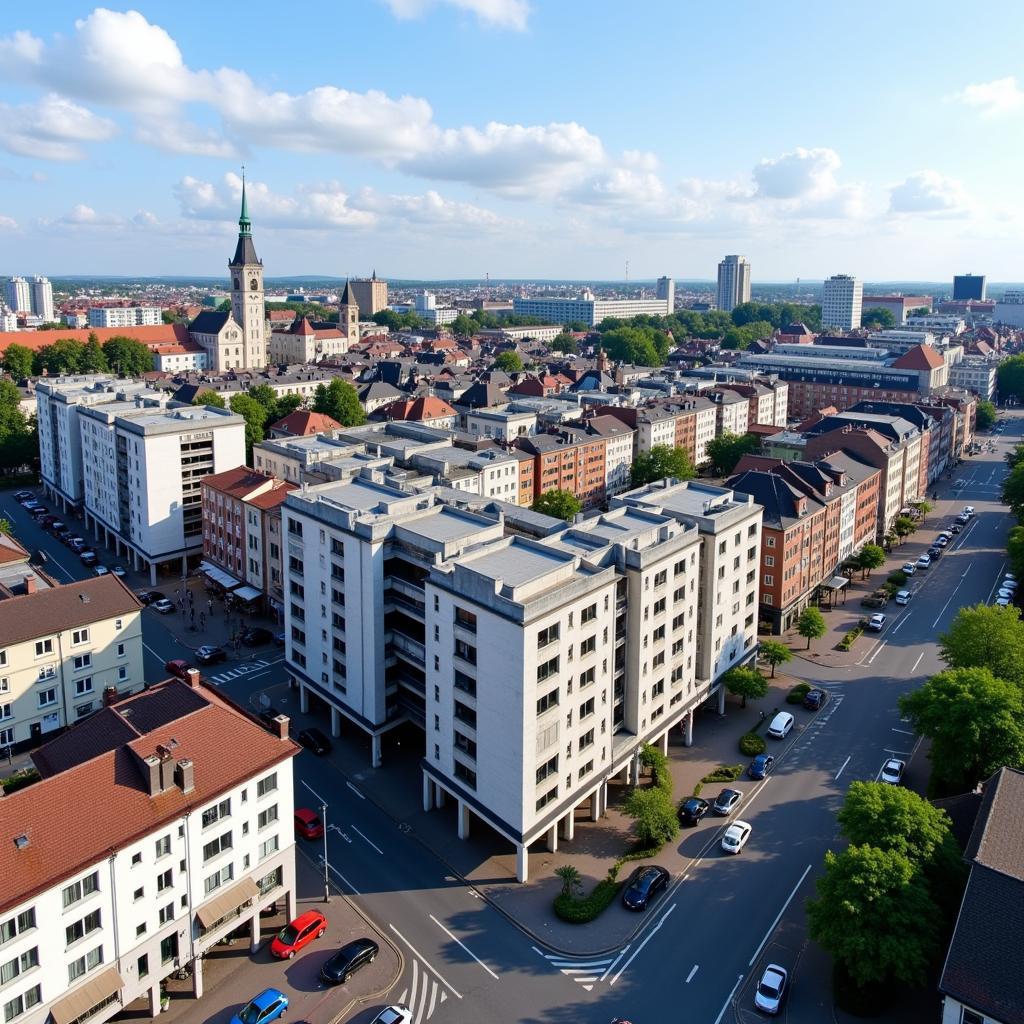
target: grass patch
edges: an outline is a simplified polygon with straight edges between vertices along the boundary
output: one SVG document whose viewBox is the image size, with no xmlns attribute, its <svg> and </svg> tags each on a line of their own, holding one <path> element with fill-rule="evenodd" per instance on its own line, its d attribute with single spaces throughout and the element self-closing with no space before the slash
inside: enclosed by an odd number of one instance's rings
<svg viewBox="0 0 1024 1024">
<path fill-rule="evenodd" d="M 699 797 L 701 792 L 703 788 L 704 782 L 698 782 L 695 786 L 692 795 L 695 797 Z"/>
<path fill-rule="evenodd" d="M 743 771 L 743 765 L 737 764 L 735 765 L 721 765 L 710 773 L 704 776 L 701 781 L 703 783 L 717 783 L 734 781 L 739 778 Z"/>
<path fill-rule="evenodd" d="M 801 682 L 792 687 L 786 698 L 787 704 L 801 704 L 805 695 L 810 691 L 810 684 L 805 682 Z"/>
<path fill-rule="evenodd" d="M 856 627 L 846 633 L 836 646 L 836 649 L 842 651 L 849 651 L 855 641 L 863 634 L 864 630 L 860 627 Z"/>
<path fill-rule="evenodd" d="M 739 744 L 739 748 L 741 753 L 747 756 L 753 756 L 762 753 L 766 750 L 766 740 L 755 732 L 749 732 L 740 737 Z"/>
</svg>

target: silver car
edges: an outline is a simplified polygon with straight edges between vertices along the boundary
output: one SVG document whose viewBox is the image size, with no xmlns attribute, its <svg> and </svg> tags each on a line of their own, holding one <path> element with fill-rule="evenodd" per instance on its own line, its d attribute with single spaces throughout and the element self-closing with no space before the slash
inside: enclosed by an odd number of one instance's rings
<svg viewBox="0 0 1024 1024">
<path fill-rule="evenodd" d="M 759 982 L 754 997 L 754 1004 L 757 1009 L 769 1015 L 777 1015 L 787 994 L 788 984 L 788 971 L 778 964 L 769 964 L 765 969 Z"/>
</svg>

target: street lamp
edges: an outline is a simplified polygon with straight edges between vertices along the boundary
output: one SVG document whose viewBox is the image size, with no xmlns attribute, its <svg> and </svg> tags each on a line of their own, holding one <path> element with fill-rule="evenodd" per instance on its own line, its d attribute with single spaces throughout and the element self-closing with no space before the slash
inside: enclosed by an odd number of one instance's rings
<svg viewBox="0 0 1024 1024">
<path fill-rule="evenodd" d="M 303 780 L 299 780 L 303 786 L 312 793 L 320 805 L 321 817 L 321 821 L 323 829 L 324 850 L 323 854 L 324 868 L 324 899 L 325 903 L 330 903 L 329 876 L 328 851 L 327 840 L 327 804 L 325 800 Z"/>
</svg>

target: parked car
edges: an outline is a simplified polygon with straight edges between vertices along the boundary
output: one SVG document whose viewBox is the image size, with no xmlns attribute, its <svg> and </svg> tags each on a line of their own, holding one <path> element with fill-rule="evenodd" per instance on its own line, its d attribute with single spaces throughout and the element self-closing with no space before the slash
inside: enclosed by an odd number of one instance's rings
<svg viewBox="0 0 1024 1024">
<path fill-rule="evenodd" d="M 767 731 L 767 736 L 777 739 L 782 739 L 786 737 L 793 727 L 795 720 L 793 715 L 788 712 L 781 711 L 774 716 Z"/>
<path fill-rule="evenodd" d="M 723 789 L 712 805 L 712 809 L 715 814 L 722 816 L 728 816 L 743 798 L 743 792 L 733 789 L 727 788 Z"/>
<path fill-rule="evenodd" d="M 138 591 L 135 595 L 144 606 L 148 606 L 161 599 L 163 595 L 159 592 L 150 590 L 144 590 L 142 591 Z"/>
<path fill-rule="evenodd" d="M 907 576 L 912 576 L 916 574 L 916 570 L 917 568 L 914 562 L 910 562 L 908 561 L 903 564 L 900 571 Z"/>
<path fill-rule="evenodd" d="M 965 513 L 961 513 L 957 518 L 957 523 L 962 526 L 966 525 L 970 520 L 970 516 L 966 515 Z"/>
<path fill-rule="evenodd" d="M 997 592 L 997 596 L 1001 598 L 1005 598 L 1009 600 L 1012 600 L 1014 596 L 1014 590 L 1005 587 L 1001 587 Z"/>
<path fill-rule="evenodd" d="M 762 753 L 754 757 L 747 769 L 747 776 L 754 780 L 759 780 L 765 778 L 773 768 L 775 759 L 773 755 Z"/>
<path fill-rule="evenodd" d="M 887 617 L 883 614 L 877 613 L 871 616 L 868 623 L 868 628 L 874 631 L 881 631 L 884 627 Z"/>
<path fill-rule="evenodd" d="M 953 535 L 957 535 L 962 532 L 963 526 L 961 522 L 957 521 L 950 527 L 950 531 Z"/>
<path fill-rule="evenodd" d="M 168 614 L 174 611 L 174 605 L 167 597 L 160 597 L 153 601 L 151 607 L 160 614 Z"/>
<path fill-rule="evenodd" d="M 366 937 L 352 941 L 343 946 L 322 965 L 319 976 L 323 982 L 330 985 L 346 983 L 356 971 L 374 961 L 379 951 L 378 943 Z"/>
<path fill-rule="evenodd" d="M 86 548 L 86 543 L 85 539 L 77 535 L 70 535 L 66 540 L 67 545 L 76 552 L 80 552 Z"/>
<path fill-rule="evenodd" d="M 263 627 L 251 627 L 244 632 L 242 639 L 242 643 L 248 647 L 254 647 L 273 641 L 273 635 L 270 630 Z"/>
<path fill-rule="evenodd" d="M 1008 575 L 1001 583 L 1000 588 L 1007 589 L 1014 591 L 1017 589 L 1018 585 L 1017 581 Z"/>
<path fill-rule="evenodd" d="M 900 784 L 906 767 L 905 762 L 895 758 L 887 760 L 883 765 L 879 777 L 881 782 L 896 785 Z"/>
<path fill-rule="evenodd" d="M 682 802 L 678 812 L 680 823 L 687 826 L 696 826 L 710 809 L 710 804 L 705 800 L 699 797 L 690 797 Z"/>
<path fill-rule="evenodd" d="M 35 519 L 40 520 L 49 514 L 48 508 L 40 504 L 37 504 L 29 508 L 30 515 Z"/>
<path fill-rule="evenodd" d="M 293 959 L 298 952 L 315 939 L 322 937 L 326 930 L 327 920 L 319 910 L 311 910 L 302 914 L 283 928 L 273 939 L 270 948 L 271 954 L 280 959 Z"/>
<path fill-rule="evenodd" d="M 895 596 L 896 605 L 907 605 L 910 601 L 912 595 L 909 590 L 901 589 Z"/>
<path fill-rule="evenodd" d="M 804 707 L 810 710 L 818 711 L 827 701 L 828 697 L 828 691 L 821 688 L 813 688 L 805 694 L 802 702 Z"/>
<path fill-rule="evenodd" d="M 945 548 L 950 542 L 951 538 L 945 534 L 941 534 L 936 538 L 935 545 L 941 548 Z"/>
<path fill-rule="evenodd" d="M 788 984 L 788 973 L 786 969 L 776 964 L 768 964 L 765 969 L 755 991 L 754 1002 L 755 1008 L 769 1015 L 777 1015 L 787 994 Z"/>
<path fill-rule="evenodd" d="M 96 577 L 101 577 L 109 574 L 109 570 L 104 566 L 100 564 L 93 567 L 93 572 Z"/>
<path fill-rule="evenodd" d="M 963 509 L 961 514 L 972 518 L 975 514 L 975 508 L 970 505 L 966 505 Z"/>
<path fill-rule="evenodd" d="M 307 840 L 315 840 L 323 837 L 324 831 L 321 819 L 315 812 L 307 808 L 297 808 L 294 812 L 294 825 L 296 835 Z"/>
<path fill-rule="evenodd" d="M 236 1015 L 232 1016 L 230 1024 L 268 1024 L 284 1016 L 289 1004 L 288 997 L 282 992 L 274 988 L 267 988 L 256 996 L 241 1010 Z"/>
<path fill-rule="evenodd" d="M 48 524 L 47 529 L 55 536 L 60 536 L 67 529 L 64 523 L 58 519 L 55 518 Z"/>
<path fill-rule="evenodd" d="M 92 567 L 97 565 L 98 559 L 96 553 L 89 549 L 87 549 L 80 552 L 79 555 L 81 563 L 86 567 Z"/>
<path fill-rule="evenodd" d="M 21 490 L 14 492 L 13 498 L 20 503 L 24 503 L 25 501 L 32 500 L 34 496 L 32 491 Z"/>
<path fill-rule="evenodd" d="M 927 554 L 932 561 L 939 558 L 943 555 L 943 550 L 941 546 L 934 544 L 928 550 Z"/>
<path fill-rule="evenodd" d="M 1005 607 L 1010 604 L 1010 598 L 1002 597 L 998 597 L 994 602 L 995 605 Z"/>
<path fill-rule="evenodd" d="M 412 1024 L 413 1019 L 413 1015 L 409 1007 L 402 1004 L 393 1004 L 380 1011 L 371 1022 L 371 1024 Z"/>
<path fill-rule="evenodd" d="M 214 664 L 225 661 L 227 657 L 227 653 L 222 647 L 214 645 L 202 645 L 196 651 L 196 660 L 205 665 Z"/>
<path fill-rule="evenodd" d="M 124 579 L 126 576 L 126 570 L 121 566 L 115 566 L 111 569 L 111 573 L 121 579 Z"/>
<path fill-rule="evenodd" d="M 931 565 L 931 556 L 925 552 L 918 558 L 916 563 L 918 567 L 928 569 Z"/>
<path fill-rule="evenodd" d="M 721 846 L 724 852 L 732 854 L 739 854 L 742 850 L 749 838 L 753 827 L 744 821 L 734 821 L 726 830 L 722 837 Z"/>
<path fill-rule="evenodd" d="M 647 909 L 651 901 L 658 892 L 667 888 L 670 878 L 670 874 L 665 868 L 655 865 L 638 866 L 632 873 L 623 892 L 622 901 L 627 910 L 642 911 Z"/>
<path fill-rule="evenodd" d="M 332 750 L 330 741 L 322 731 L 315 727 L 310 727 L 299 732 L 297 738 L 298 742 L 317 756 L 324 756 Z"/>
<path fill-rule="evenodd" d="M 49 530 L 52 524 L 57 521 L 57 517 L 51 513 L 49 513 L 41 517 L 40 524 L 43 528 Z"/>
<path fill-rule="evenodd" d="M 171 659 L 165 663 L 165 671 L 171 675 L 182 680 L 188 680 L 188 671 L 193 667 L 184 659 Z"/>
</svg>

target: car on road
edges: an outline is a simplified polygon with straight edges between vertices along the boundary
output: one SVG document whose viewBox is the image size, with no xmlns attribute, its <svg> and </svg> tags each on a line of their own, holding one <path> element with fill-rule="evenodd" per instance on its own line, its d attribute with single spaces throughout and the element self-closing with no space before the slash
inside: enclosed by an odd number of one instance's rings
<svg viewBox="0 0 1024 1024">
<path fill-rule="evenodd" d="M 910 591 L 905 589 L 900 589 L 895 596 L 896 605 L 906 605 L 910 602 L 912 595 Z"/>
<path fill-rule="evenodd" d="M 13 498 L 20 503 L 23 503 L 34 498 L 33 492 L 24 490 L 14 492 Z"/>
<path fill-rule="evenodd" d="M 868 628 L 874 631 L 881 631 L 884 627 L 886 620 L 886 615 L 877 612 L 876 614 L 872 615 L 868 622 Z"/>
<path fill-rule="evenodd" d="M 747 769 L 747 775 L 750 779 L 757 780 L 765 778 L 773 768 L 775 760 L 774 755 L 763 753 L 754 757 Z"/>
<path fill-rule="evenodd" d="M 121 566 L 115 566 L 111 569 L 111 573 L 121 579 L 124 579 L 126 576 L 126 570 Z"/>
<path fill-rule="evenodd" d="M 767 964 L 755 991 L 754 1002 L 755 1008 L 769 1015 L 777 1015 L 787 994 L 788 984 L 788 971 L 778 964 Z"/>
<path fill-rule="evenodd" d="M 378 944 L 370 938 L 365 937 L 353 941 L 343 946 L 322 965 L 319 976 L 323 982 L 330 985 L 346 983 L 355 972 L 375 960 L 379 950 Z"/>
<path fill-rule="evenodd" d="M 78 535 L 71 534 L 65 540 L 65 544 L 76 552 L 80 552 L 86 548 L 86 542 L 84 538 Z"/>
<path fill-rule="evenodd" d="M 179 679 L 184 680 L 188 680 L 188 672 L 192 667 L 188 661 L 184 659 L 171 659 L 165 663 L 164 670 L 171 675 Z"/>
<path fill-rule="evenodd" d="M 413 1019 L 413 1015 L 410 1009 L 403 1004 L 393 1004 L 380 1011 L 369 1024 L 412 1024 Z"/>
<path fill-rule="evenodd" d="M 716 815 L 727 816 L 731 813 L 743 798 L 743 792 L 731 788 L 727 788 L 722 790 L 712 805 L 712 810 Z"/>
<path fill-rule="evenodd" d="M 1007 607 L 1010 603 L 1010 598 L 999 597 L 994 601 L 995 606 Z"/>
<path fill-rule="evenodd" d="M 59 536 L 66 530 L 66 526 L 61 520 L 55 518 L 47 525 L 47 529 L 54 535 Z"/>
<path fill-rule="evenodd" d="M 1010 577 L 1005 577 L 999 586 L 1002 588 L 1014 591 L 1018 588 L 1018 584 L 1016 580 Z"/>
<path fill-rule="evenodd" d="M 48 513 L 40 518 L 40 525 L 45 529 L 49 530 L 53 523 L 57 521 L 57 517 L 53 513 Z"/>
<path fill-rule="evenodd" d="M 900 785 L 906 766 L 905 762 L 899 759 L 891 758 L 886 761 L 883 765 L 880 772 L 879 778 L 881 782 L 893 785 Z"/>
<path fill-rule="evenodd" d="M 1001 598 L 1006 598 L 1012 600 L 1014 596 L 1014 590 L 1005 587 L 1001 587 L 997 592 L 997 596 Z"/>
<path fill-rule="evenodd" d="M 152 602 L 151 607 L 160 614 L 168 614 L 174 612 L 174 605 L 167 597 L 160 597 Z"/>
<path fill-rule="evenodd" d="M 50 514 L 48 508 L 38 503 L 29 509 L 30 514 L 36 519 L 39 520 Z"/>
<path fill-rule="evenodd" d="M 966 505 L 963 509 L 961 514 L 972 518 L 975 514 L 975 508 L 970 505 Z"/>
<path fill-rule="evenodd" d="M 284 1016 L 287 1010 L 289 1003 L 288 997 L 278 989 L 268 988 L 261 992 L 236 1014 L 231 1019 L 230 1024 L 268 1024 Z"/>
<path fill-rule="evenodd" d="M 294 812 L 294 825 L 296 835 L 307 840 L 315 840 L 323 837 L 324 829 L 320 818 L 313 810 L 306 808 L 297 808 Z"/>
<path fill-rule="evenodd" d="M 953 535 L 957 535 L 962 532 L 963 526 L 959 521 L 953 524 L 950 528 L 950 531 Z"/>
<path fill-rule="evenodd" d="M 94 576 L 101 577 L 109 574 L 109 570 L 104 566 L 102 564 L 94 566 L 93 570 Z"/>
<path fill-rule="evenodd" d="M 629 877 L 622 898 L 623 905 L 629 910 L 642 911 L 647 909 L 651 901 L 658 892 L 667 888 L 670 878 L 670 874 L 665 868 L 655 865 L 644 865 L 636 868 Z"/>
<path fill-rule="evenodd" d="M 910 562 L 908 561 L 901 566 L 901 572 L 907 576 L 913 576 L 916 572 L 916 566 L 914 562 Z"/>
<path fill-rule="evenodd" d="M 1017 582 L 1017 578 L 1015 574 L 1011 572 L 1004 572 L 1004 578 L 1010 581 Z"/>
<path fill-rule="evenodd" d="M 322 731 L 315 727 L 311 727 L 301 730 L 298 734 L 297 739 L 300 744 L 317 756 L 324 756 L 332 750 L 330 741 Z"/>
<path fill-rule="evenodd" d="M 749 823 L 742 821 L 734 821 L 726 830 L 722 837 L 721 846 L 723 851 L 730 854 L 739 854 L 749 839 L 753 827 Z"/>
<path fill-rule="evenodd" d="M 90 548 L 79 552 L 79 558 L 84 567 L 92 567 L 97 565 L 98 559 L 97 555 Z"/>
<path fill-rule="evenodd" d="M 916 563 L 918 567 L 926 569 L 930 567 L 932 560 L 930 554 L 924 553 L 918 558 Z"/>
<path fill-rule="evenodd" d="M 822 688 L 815 687 L 809 690 L 805 695 L 802 702 L 803 706 L 810 710 L 817 711 L 827 702 L 828 696 L 828 691 Z"/>
<path fill-rule="evenodd" d="M 161 599 L 163 596 L 159 591 L 148 590 L 137 591 L 135 595 L 144 606 L 148 606 Z"/>
<path fill-rule="evenodd" d="M 936 538 L 935 545 L 941 548 L 945 548 L 950 542 L 951 538 L 945 534 L 941 534 Z"/>
<path fill-rule="evenodd" d="M 298 952 L 315 939 L 323 936 L 327 927 L 327 919 L 319 910 L 311 910 L 302 914 L 283 928 L 273 939 L 270 948 L 271 954 L 279 959 L 293 959 Z"/>
<path fill-rule="evenodd" d="M 710 810 L 710 804 L 705 800 L 699 797 L 689 797 L 681 803 L 678 813 L 680 823 L 687 826 L 696 826 Z"/>
<path fill-rule="evenodd" d="M 784 739 L 789 732 L 793 728 L 795 721 L 794 716 L 788 712 L 778 712 L 773 718 L 767 731 L 767 736 L 777 739 Z"/>
<path fill-rule="evenodd" d="M 227 653 L 222 647 L 215 645 L 202 645 L 196 651 L 196 658 L 201 664 L 208 665 L 219 663 L 227 660 Z"/>
<path fill-rule="evenodd" d="M 251 627 L 244 632 L 242 639 L 242 643 L 248 647 L 254 647 L 273 641 L 273 635 L 270 630 L 263 627 Z"/>
</svg>

